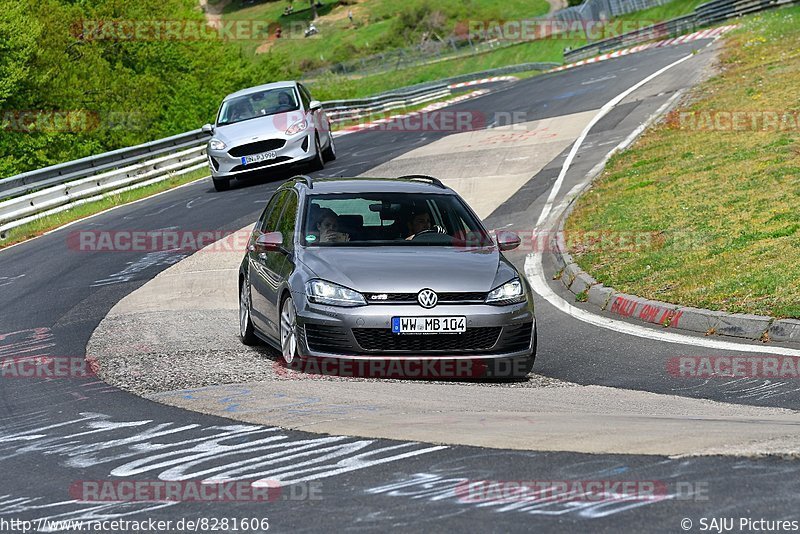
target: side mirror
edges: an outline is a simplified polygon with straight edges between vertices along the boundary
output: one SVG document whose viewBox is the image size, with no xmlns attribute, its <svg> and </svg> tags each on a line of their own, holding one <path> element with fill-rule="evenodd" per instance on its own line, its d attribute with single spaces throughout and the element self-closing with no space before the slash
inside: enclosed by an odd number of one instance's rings
<svg viewBox="0 0 800 534">
<path fill-rule="evenodd" d="M 309 110 L 312 111 L 316 111 L 322 109 L 322 104 L 321 102 L 316 100 L 312 100 L 309 105 Z"/>
<path fill-rule="evenodd" d="M 279 252 L 283 251 L 283 239 L 282 232 L 269 232 L 259 235 L 251 247 L 251 251 L 258 253 L 275 252 Z"/>
<path fill-rule="evenodd" d="M 210 124 L 204 124 L 201 129 L 203 133 L 212 134 L 214 131 L 214 126 Z"/>
<path fill-rule="evenodd" d="M 496 240 L 498 247 L 501 251 L 506 251 L 516 249 L 521 244 L 521 240 L 519 236 L 515 233 L 510 231 L 498 231 L 496 234 Z"/>
</svg>

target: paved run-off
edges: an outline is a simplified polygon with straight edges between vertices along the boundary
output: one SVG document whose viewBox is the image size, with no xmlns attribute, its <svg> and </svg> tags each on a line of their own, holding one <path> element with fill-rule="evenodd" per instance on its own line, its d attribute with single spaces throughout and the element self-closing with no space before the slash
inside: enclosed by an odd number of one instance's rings
<svg viewBox="0 0 800 534">
<path fill-rule="evenodd" d="M 533 375 L 527 383 L 491 384 L 325 378 L 285 372 L 272 351 L 241 346 L 237 337 L 237 299 L 236 272 L 243 252 L 212 246 L 176 264 L 119 302 L 99 325 L 87 348 L 87 354 L 100 363 L 100 375 L 111 383 L 164 403 L 242 421 L 320 432 L 514 449 L 670 455 L 796 453 L 800 442 L 800 418 L 791 410 L 743 406 L 646 392 L 595 386 L 581 386 Z M 400 157 L 364 174 L 395 176 L 411 171 L 434 174 L 459 191 L 481 215 L 489 214 L 574 140 L 593 114 L 587 112 L 513 128 L 456 134 Z M 524 132 L 546 132 L 549 124 L 559 124 L 555 136 Z M 479 181 L 469 178 L 479 164 L 479 172 L 492 178 Z"/>
</svg>

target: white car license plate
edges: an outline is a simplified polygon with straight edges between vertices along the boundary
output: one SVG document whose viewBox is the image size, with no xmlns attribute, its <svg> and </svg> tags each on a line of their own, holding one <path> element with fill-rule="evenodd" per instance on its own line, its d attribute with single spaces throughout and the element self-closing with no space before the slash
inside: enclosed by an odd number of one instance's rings
<svg viewBox="0 0 800 534">
<path fill-rule="evenodd" d="M 392 332 L 396 334 L 407 334 L 464 333 L 466 330 L 466 318 L 463 316 L 436 316 L 432 317 L 392 317 Z"/>
<path fill-rule="evenodd" d="M 241 158 L 242 165 L 244 165 L 266 161 L 277 158 L 277 155 L 275 151 L 270 151 L 266 152 L 242 157 Z"/>
</svg>

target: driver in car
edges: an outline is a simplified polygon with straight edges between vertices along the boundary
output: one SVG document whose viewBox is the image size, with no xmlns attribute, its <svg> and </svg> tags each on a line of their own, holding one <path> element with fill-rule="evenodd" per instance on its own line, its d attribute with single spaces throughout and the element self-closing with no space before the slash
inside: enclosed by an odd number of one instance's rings
<svg viewBox="0 0 800 534">
<path fill-rule="evenodd" d="M 406 238 L 406 240 L 411 240 L 420 233 L 432 229 L 431 215 L 426 211 L 418 211 L 411 213 L 407 221 L 407 227 L 409 235 Z"/>
<path fill-rule="evenodd" d="M 278 95 L 278 110 L 290 110 L 294 107 L 294 103 L 290 95 L 286 91 L 281 91 Z"/>
<path fill-rule="evenodd" d="M 351 240 L 349 234 L 339 231 L 338 216 L 334 211 L 328 208 L 320 208 L 316 214 L 316 222 L 314 225 L 321 243 L 336 242 L 346 242 Z"/>
</svg>

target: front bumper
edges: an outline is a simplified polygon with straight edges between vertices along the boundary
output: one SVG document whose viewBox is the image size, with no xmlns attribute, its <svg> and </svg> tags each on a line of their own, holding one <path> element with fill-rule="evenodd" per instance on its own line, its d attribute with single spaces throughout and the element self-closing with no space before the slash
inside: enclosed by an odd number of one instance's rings
<svg viewBox="0 0 800 534">
<path fill-rule="evenodd" d="M 212 178 L 233 178 L 260 170 L 307 163 L 316 157 L 314 150 L 314 130 L 308 130 L 289 137 L 277 135 L 273 139 L 284 140 L 285 144 L 279 148 L 275 149 L 276 159 L 255 163 L 243 164 L 243 156 L 235 150 L 242 145 L 236 145 L 228 147 L 223 150 L 215 150 L 207 149 L 207 157 Z M 260 152 L 256 150 L 253 154 L 245 153 L 245 155 L 252 155 Z M 236 155 L 231 155 L 230 151 L 235 151 Z"/>
<path fill-rule="evenodd" d="M 432 309 L 425 309 L 418 305 L 374 304 L 351 308 L 334 307 L 309 303 L 304 295 L 295 295 L 298 324 L 298 350 L 301 357 L 328 358 L 351 360 L 396 359 L 435 360 L 445 359 L 483 361 L 501 359 L 519 360 L 529 358 L 535 349 L 535 319 L 531 302 L 507 306 L 494 306 L 482 304 L 441 304 Z M 466 316 L 468 331 L 464 334 L 401 335 L 391 333 L 391 318 L 404 316 L 426 317 L 435 316 Z"/>
</svg>

